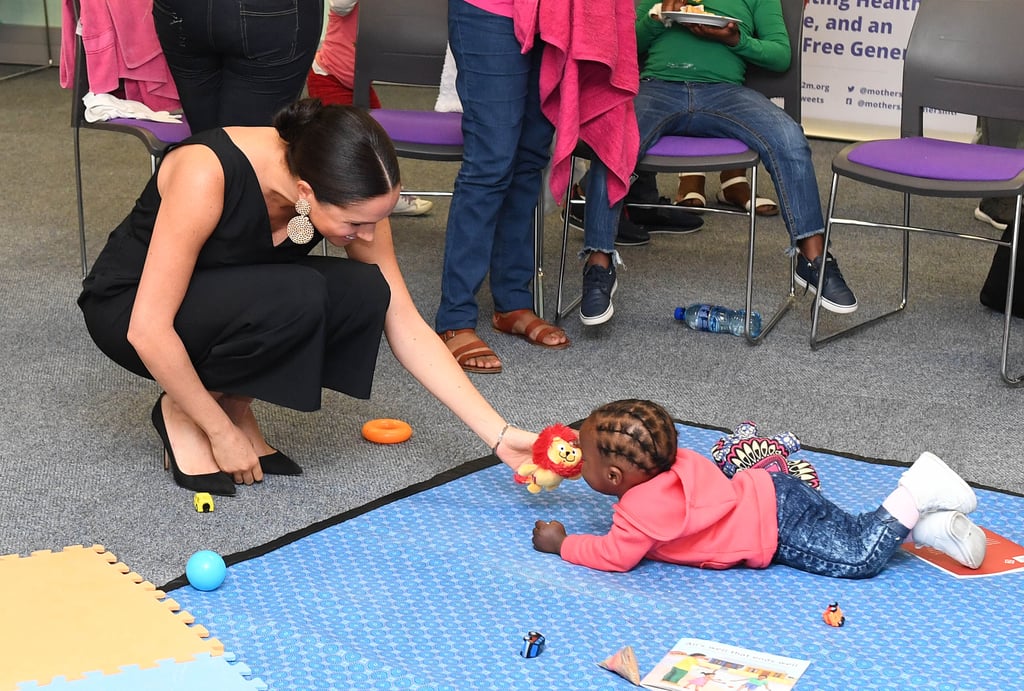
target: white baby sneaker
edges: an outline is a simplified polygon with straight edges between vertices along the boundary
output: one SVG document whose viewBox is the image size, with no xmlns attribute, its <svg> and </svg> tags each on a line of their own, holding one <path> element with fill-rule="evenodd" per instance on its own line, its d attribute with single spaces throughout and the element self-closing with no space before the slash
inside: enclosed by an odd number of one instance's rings
<svg viewBox="0 0 1024 691">
<path fill-rule="evenodd" d="M 942 460 L 930 452 L 923 452 L 911 467 L 902 474 L 898 484 L 908 490 L 913 497 L 920 513 L 924 514 L 935 511 L 953 510 L 968 514 L 977 508 L 977 498 L 972 488 Z"/>
<path fill-rule="evenodd" d="M 958 511 L 938 511 L 922 516 L 912 531 L 912 538 L 915 543 L 931 547 L 942 552 L 968 568 L 976 569 L 980 567 L 985 558 L 987 543 L 985 533 L 965 515 Z"/>
</svg>

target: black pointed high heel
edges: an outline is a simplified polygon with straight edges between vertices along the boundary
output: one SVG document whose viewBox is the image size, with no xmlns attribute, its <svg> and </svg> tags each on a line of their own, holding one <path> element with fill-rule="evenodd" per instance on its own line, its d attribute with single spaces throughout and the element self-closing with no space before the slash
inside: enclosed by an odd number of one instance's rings
<svg viewBox="0 0 1024 691">
<path fill-rule="evenodd" d="M 259 457 L 260 465 L 264 474 L 296 476 L 303 473 L 302 467 L 280 451 L 275 451 L 274 453 Z"/>
<path fill-rule="evenodd" d="M 207 474 L 191 475 L 181 472 L 177 465 L 167 432 L 162 410 L 162 400 L 165 394 L 161 393 L 151 413 L 152 423 L 162 441 L 164 448 L 164 464 L 165 470 L 169 468 L 175 481 L 180 487 L 195 492 L 206 492 L 222 496 L 234 496 L 236 492 L 235 486 L 231 476 L 222 471 Z"/>
</svg>

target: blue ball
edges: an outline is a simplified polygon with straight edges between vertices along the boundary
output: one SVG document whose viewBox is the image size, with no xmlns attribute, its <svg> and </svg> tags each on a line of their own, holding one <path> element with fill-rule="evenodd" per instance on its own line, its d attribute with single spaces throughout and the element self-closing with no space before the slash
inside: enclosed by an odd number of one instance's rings
<svg viewBox="0 0 1024 691">
<path fill-rule="evenodd" d="M 186 576 L 190 584 L 199 591 L 212 591 L 219 587 L 226 578 L 226 565 L 222 557 L 215 552 L 208 550 L 202 550 L 192 555 L 187 562 L 186 571 Z"/>
</svg>

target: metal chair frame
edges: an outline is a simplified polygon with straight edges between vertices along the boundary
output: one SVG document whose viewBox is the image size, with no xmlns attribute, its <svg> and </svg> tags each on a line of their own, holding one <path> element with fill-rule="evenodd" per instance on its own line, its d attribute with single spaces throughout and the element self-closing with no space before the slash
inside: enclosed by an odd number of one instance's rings
<svg viewBox="0 0 1024 691">
<path fill-rule="evenodd" d="M 51 32 L 48 7 L 46 0 L 42 0 L 41 4 L 42 6 L 44 23 L 43 27 L 44 33 L 45 46 L 47 58 L 45 63 L 37 65 L 32 65 L 22 70 L 0 77 L 0 81 L 3 81 L 26 75 L 55 66 L 53 58 Z"/>
<path fill-rule="evenodd" d="M 821 280 L 813 306 L 810 344 L 814 351 L 841 337 L 851 335 L 905 310 L 909 300 L 909 253 L 911 232 L 968 240 L 1009 248 L 1010 260 L 1000 356 L 1000 376 L 1010 386 L 1024 385 L 1024 375 L 1009 375 L 1008 356 L 1012 317 L 1013 295 L 1024 192 L 1024 172 L 1005 180 L 947 180 L 903 174 L 857 163 L 849 158 L 861 146 L 923 137 L 925 108 L 931 108 L 1011 120 L 1024 120 L 1024 78 L 1018 70 L 1024 51 L 1012 28 L 1019 17 L 1019 3 L 1014 0 L 932 0 L 919 6 L 904 61 L 901 131 L 900 139 L 853 143 L 834 156 L 824 242 L 828 243 L 836 225 L 895 230 L 902 233 L 900 302 L 893 310 L 820 338 Z M 915 196 L 930 197 L 975 198 L 990 196 L 1016 197 L 1010 242 L 952 229 L 914 225 L 911 219 L 911 199 Z M 902 223 L 888 223 L 837 216 L 835 212 L 840 177 L 903 193 Z M 963 147 L 980 146 L 975 144 L 959 144 Z"/>
<path fill-rule="evenodd" d="M 159 161 L 170 145 L 188 137 L 190 133 L 187 123 L 176 125 L 124 118 L 107 121 L 89 122 L 85 119 L 85 106 L 82 99 L 90 90 L 84 46 L 81 35 L 75 31 L 75 59 L 72 91 L 71 120 L 75 176 L 80 258 L 83 278 L 88 274 L 87 244 L 84 211 L 80 134 L 82 129 L 98 130 L 132 135 L 144 144 L 150 156 L 151 174 L 155 172 Z M 72 0 L 76 24 L 80 17 L 80 0 Z M 171 133 L 171 139 L 162 139 L 157 133 Z"/>
</svg>

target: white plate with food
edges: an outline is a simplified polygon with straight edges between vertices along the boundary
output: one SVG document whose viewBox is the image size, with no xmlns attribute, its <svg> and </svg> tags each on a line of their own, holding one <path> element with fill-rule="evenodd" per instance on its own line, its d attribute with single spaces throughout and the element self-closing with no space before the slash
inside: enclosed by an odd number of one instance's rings
<svg viewBox="0 0 1024 691">
<path fill-rule="evenodd" d="M 743 23 L 740 19 L 703 12 L 663 11 L 661 15 L 663 19 L 667 19 L 680 24 L 689 24 L 706 25 L 721 28 L 727 26 L 730 22 Z"/>
</svg>

